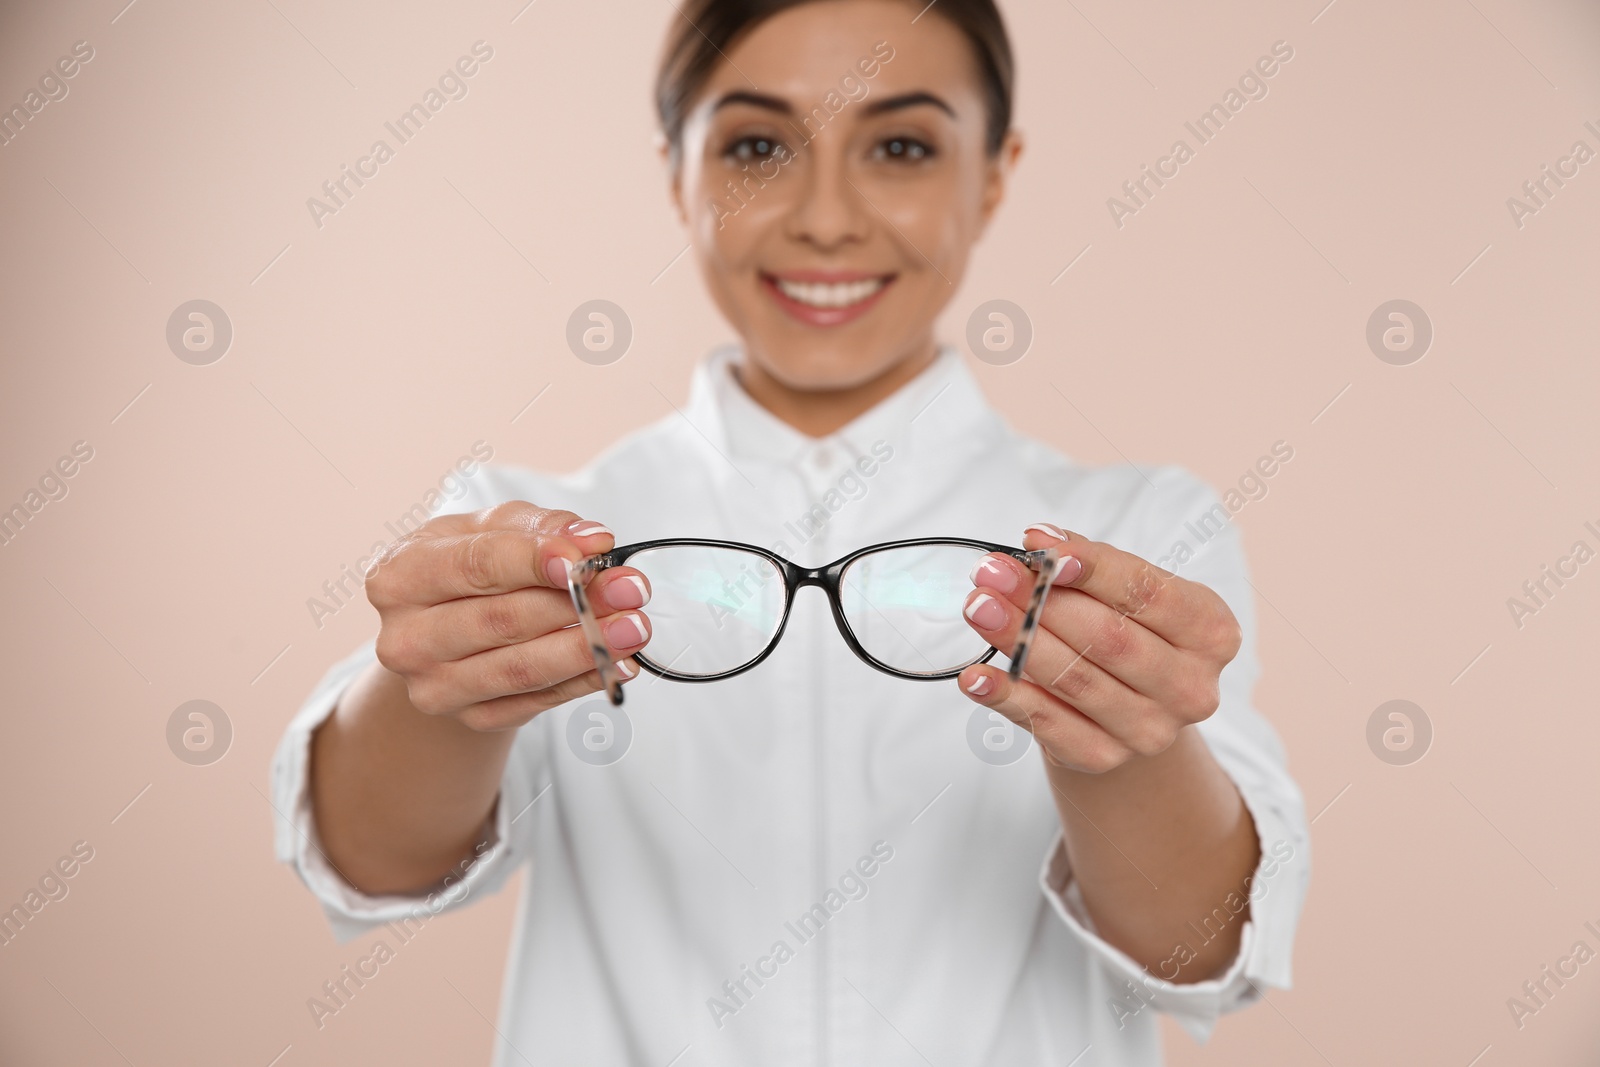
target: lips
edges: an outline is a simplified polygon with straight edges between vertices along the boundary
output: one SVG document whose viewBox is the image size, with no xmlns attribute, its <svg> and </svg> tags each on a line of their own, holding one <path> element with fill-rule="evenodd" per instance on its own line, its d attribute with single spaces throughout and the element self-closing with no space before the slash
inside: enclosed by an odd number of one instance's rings
<svg viewBox="0 0 1600 1067">
<path fill-rule="evenodd" d="M 895 280 L 895 275 L 858 272 L 793 271 L 781 275 L 765 273 L 761 275 L 762 284 L 779 306 L 795 319 L 813 326 L 837 326 L 860 317 L 878 301 Z"/>
</svg>

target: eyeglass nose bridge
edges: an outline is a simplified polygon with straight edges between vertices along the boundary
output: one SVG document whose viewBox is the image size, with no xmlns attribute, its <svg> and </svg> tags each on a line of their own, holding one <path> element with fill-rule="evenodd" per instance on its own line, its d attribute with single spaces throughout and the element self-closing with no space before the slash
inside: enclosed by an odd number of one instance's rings
<svg viewBox="0 0 1600 1067">
<path fill-rule="evenodd" d="M 786 581 L 790 588 L 795 590 L 807 586 L 815 586 L 827 589 L 836 585 L 840 569 L 836 566 L 827 566 L 816 568 L 805 568 L 791 564 L 786 575 Z"/>
</svg>

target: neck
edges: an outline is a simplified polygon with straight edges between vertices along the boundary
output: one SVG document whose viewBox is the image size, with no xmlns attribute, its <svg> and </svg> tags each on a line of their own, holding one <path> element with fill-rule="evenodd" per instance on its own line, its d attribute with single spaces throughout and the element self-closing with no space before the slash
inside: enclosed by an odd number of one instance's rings
<svg viewBox="0 0 1600 1067">
<path fill-rule="evenodd" d="M 757 403 L 790 426 L 811 437 L 824 437 L 841 428 L 888 397 L 931 365 L 938 353 L 937 345 L 930 342 L 921 354 L 901 360 L 876 377 L 860 384 L 836 389 L 797 389 L 782 382 L 747 358 L 733 366 L 737 382 Z"/>
</svg>

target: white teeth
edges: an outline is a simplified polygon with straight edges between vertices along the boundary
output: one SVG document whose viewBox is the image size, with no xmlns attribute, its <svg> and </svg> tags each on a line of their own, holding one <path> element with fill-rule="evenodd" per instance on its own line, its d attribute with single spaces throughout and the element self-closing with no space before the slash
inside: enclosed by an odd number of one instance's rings
<svg viewBox="0 0 1600 1067">
<path fill-rule="evenodd" d="M 841 308 L 860 303 L 878 292 L 885 283 L 881 277 L 846 283 L 798 283 L 776 278 L 776 285 L 784 295 L 797 302 L 810 306 L 824 308 Z"/>
</svg>

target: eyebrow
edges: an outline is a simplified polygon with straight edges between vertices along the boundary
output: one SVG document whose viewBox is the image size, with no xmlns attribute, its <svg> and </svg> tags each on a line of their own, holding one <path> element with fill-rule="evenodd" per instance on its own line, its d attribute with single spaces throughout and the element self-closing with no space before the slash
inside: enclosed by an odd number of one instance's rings
<svg viewBox="0 0 1600 1067">
<path fill-rule="evenodd" d="M 866 105 L 863 110 L 869 116 L 924 105 L 935 106 L 955 119 L 957 113 L 946 101 L 931 92 L 918 90 L 876 100 Z M 734 90 L 723 95 L 712 108 L 713 112 L 734 104 L 745 104 L 778 112 L 785 115 L 793 115 L 795 111 L 788 101 L 771 95 L 743 90 Z"/>
<path fill-rule="evenodd" d="M 943 111 L 952 118 L 957 117 L 954 109 L 940 97 L 928 91 L 915 91 L 881 99 L 868 103 L 864 109 L 869 116 L 921 105 L 931 105 Z"/>
</svg>

